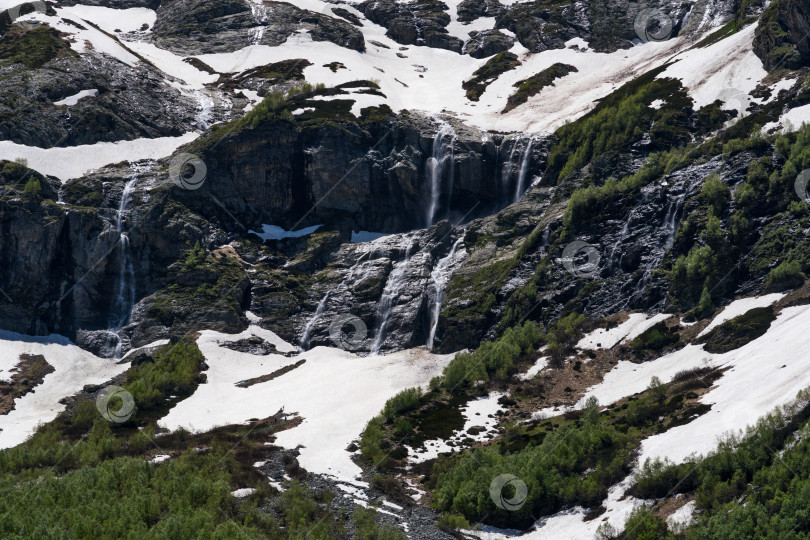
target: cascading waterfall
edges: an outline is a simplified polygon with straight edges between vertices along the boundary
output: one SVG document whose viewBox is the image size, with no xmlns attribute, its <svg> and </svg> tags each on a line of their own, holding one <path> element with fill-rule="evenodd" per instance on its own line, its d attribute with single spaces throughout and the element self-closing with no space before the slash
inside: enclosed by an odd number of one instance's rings
<svg viewBox="0 0 810 540">
<path fill-rule="evenodd" d="M 650 193 L 649 191 L 643 191 L 639 201 L 631 210 L 619 235 L 619 241 L 614 244 L 609 255 L 608 268 L 613 268 L 615 258 L 616 250 L 623 246 L 623 244 L 629 233 L 629 227 L 636 215 L 641 209 L 645 207 L 649 199 Z"/>
<path fill-rule="evenodd" d="M 329 289 L 320 300 L 315 312 L 306 325 L 300 341 L 300 349 L 304 351 L 309 349 L 311 337 L 316 324 L 321 318 L 326 310 L 327 304 L 335 289 Z M 351 283 L 352 288 L 365 277 L 365 266 L 373 257 L 377 246 L 371 246 L 371 248 L 363 253 L 354 264 L 345 278 L 342 283 Z M 359 277 L 356 276 L 360 273 Z"/>
<path fill-rule="evenodd" d="M 215 103 L 214 99 L 209 95 L 202 91 L 196 90 L 192 93 L 199 104 L 199 109 L 195 119 L 200 130 L 206 130 L 210 125 L 213 114 Z"/>
<path fill-rule="evenodd" d="M 456 263 L 456 256 L 458 249 L 464 238 L 463 233 L 454 243 L 448 255 L 440 259 L 431 273 L 431 279 L 435 292 L 435 296 L 431 314 L 431 327 L 427 343 L 428 350 L 432 350 L 434 346 L 435 337 L 446 286 L 449 280 Z"/>
<path fill-rule="evenodd" d="M 311 335 L 316 322 L 320 319 L 324 312 L 329 298 L 331 294 L 331 289 L 321 299 L 312 318 L 308 321 L 301 339 L 300 347 L 303 352 L 309 348 Z"/>
<path fill-rule="evenodd" d="M 377 308 L 377 330 L 371 350 L 372 355 L 378 354 L 384 341 L 385 333 L 391 314 L 394 300 L 399 296 L 399 292 L 405 282 L 405 272 L 410 262 L 414 245 L 411 238 L 409 236 L 406 240 L 408 243 L 403 260 L 395 265 L 387 280 Z"/>
<path fill-rule="evenodd" d="M 518 202 L 526 189 L 525 184 L 526 178 L 527 178 L 531 155 L 531 150 L 533 142 L 533 137 L 529 136 L 527 140 L 526 146 L 524 151 L 520 169 L 518 174 L 518 178 L 516 184 L 516 189 L 514 198 L 514 202 Z"/>
<path fill-rule="evenodd" d="M 440 202 L 442 187 L 442 180 L 445 175 L 445 171 L 449 170 L 450 185 L 448 193 L 452 194 L 452 186 L 454 170 L 454 146 L 456 138 L 456 134 L 452 126 L 446 122 L 439 120 L 440 127 L 434 138 L 432 154 L 427 163 L 427 174 L 430 182 L 431 194 L 430 202 L 427 214 L 427 226 L 433 225 Z M 450 205 L 448 199 L 447 210 Z"/>
<path fill-rule="evenodd" d="M 119 234 L 118 249 L 118 257 L 119 265 L 117 279 L 116 296 L 113 303 L 108 323 L 108 328 L 111 335 L 107 345 L 113 347 L 112 339 L 115 335 L 114 353 L 116 359 L 121 359 L 122 343 L 118 333 L 129 318 L 132 307 L 135 301 L 135 273 L 130 250 L 130 242 L 128 236 L 124 230 L 123 218 L 128 206 L 131 193 L 135 186 L 137 179 L 133 174 L 133 178 L 124 186 L 116 218 L 116 230 Z"/>
<path fill-rule="evenodd" d="M 253 2 L 250 2 L 253 17 L 255 21 L 259 26 L 251 28 L 248 32 L 249 45 L 258 45 L 260 44 L 266 29 L 267 19 L 267 14 L 264 6 Z"/>
</svg>

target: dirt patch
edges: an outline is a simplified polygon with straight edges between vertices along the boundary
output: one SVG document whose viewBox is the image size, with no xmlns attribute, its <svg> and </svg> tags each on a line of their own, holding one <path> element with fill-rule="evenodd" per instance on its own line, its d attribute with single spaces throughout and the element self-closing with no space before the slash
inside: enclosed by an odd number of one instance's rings
<svg viewBox="0 0 810 540">
<path fill-rule="evenodd" d="M 10 381 L 0 381 L 0 415 L 5 415 L 15 409 L 15 399 L 23 396 L 32 391 L 35 387 L 39 385 L 47 374 L 54 372 L 55 368 L 48 363 L 42 355 L 37 355 L 21 354 L 19 363 L 16 368 L 16 372 L 12 376 Z"/>
<path fill-rule="evenodd" d="M 251 386 L 272 380 L 281 376 L 299 367 L 305 363 L 307 359 L 302 359 L 294 364 L 286 366 L 277 370 L 276 370 L 269 374 L 249 379 L 236 383 L 236 386 L 243 388 L 247 388 Z"/>
</svg>

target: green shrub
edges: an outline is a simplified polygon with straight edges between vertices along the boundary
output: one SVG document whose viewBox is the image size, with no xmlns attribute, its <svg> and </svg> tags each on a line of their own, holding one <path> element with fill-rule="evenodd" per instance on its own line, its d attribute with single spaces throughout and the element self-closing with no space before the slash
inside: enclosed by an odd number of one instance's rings
<svg viewBox="0 0 810 540">
<path fill-rule="evenodd" d="M 765 284 L 766 290 L 773 291 L 779 291 L 796 288 L 804 284 L 805 276 L 801 270 L 801 266 L 798 261 L 784 261 L 769 272 Z"/>
<path fill-rule="evenodd" d="M 711 353 L 723 353 L 737 349 L 765 334 L 776 317 L 772 306 L 751 309 L 744 314 L 729 320 L 717 326 L 704 336 L 701 341 L 705 343 L 704 349 Z"/>
<path fill-rule="evenodd" d="M 729 187 L 715 174 L 711 174 L 705 180 L 701 192 L 701 198 L 712 210 L 715 216 L 720 216 L 728 206 L 731 197 Z"/>
<path fill-rule="evenodd" d="M 382 414 L 387 422 L 391 422 L 402 413 L 419 405 L 422 395 L 422 391 L 419 387 L 406 389 L 388 400 L 385 405 Z"/>
</svg>

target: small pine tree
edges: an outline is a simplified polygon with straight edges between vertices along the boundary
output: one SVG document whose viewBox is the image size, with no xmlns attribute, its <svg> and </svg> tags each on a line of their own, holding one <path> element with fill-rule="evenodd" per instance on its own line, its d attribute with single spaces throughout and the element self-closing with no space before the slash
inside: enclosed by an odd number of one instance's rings
<svg viewBox="0 0 810 540">
<path fill-rule="evenodd" d="M 27 198 L 32 200 L 40 198 L 41 190 L 41 186 L 40 182 L 37 178 L 31 177 L 26 183 L 24 187 L 24 194 Z"/>
</svg>

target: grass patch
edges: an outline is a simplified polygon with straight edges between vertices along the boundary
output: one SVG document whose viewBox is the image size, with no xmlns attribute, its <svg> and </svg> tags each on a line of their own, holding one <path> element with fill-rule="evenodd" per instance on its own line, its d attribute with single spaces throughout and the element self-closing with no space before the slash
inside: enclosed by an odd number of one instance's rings
<svg viewBox="0 0 810 540">
<path fill-rule="evenodd" d="M 717 354 L 735 350 L 760 337 L 765 334 L 776 317 L 772 306 L 751 309 L 744 314 L 724 322 L 713 329 L 702 338 L 701 342 L 705 344 L 704 349 L 708 352 Z"/>
<path fill-rule="evenodd" d="M 554 80 L 565 76 L 572 72 L 578 72 L 577 68 L 570 65 L 557 62 L 540 72 L 526 79 L 516 82 L 513 86 L 518 90 L 510 96 L 505 107 L 501 114 L 507 113 L 527 101 L 531 97 L 541 92 L 544 88 L 554 85 Z"/>
<path fill-rule="evenodd" d="M 33 29 L 29 30 L 19 26 L 12 26 L 10 30 L 0 38 L 0 61 L 5 61 L 22 64 L 31 69 L 39 68 L 51 60 L 61 57 L 78 57 L 77 53 L 71 50 L 69 43 L 63 38 L 63 34 L 47 26 L 39 26 Z"/>
<path fill-rule="evenodd" d="M 503 51 L 495 55 L 480 68 L 473 73 L 473 77 L 470 80 L 463 82 L 462 87 L 466 92 L 467 99 L 471 101 L 478 101 L 488 86 L 504 73 L 518 67 L 521 63 L 515 54 L 507 51 Z"/>
</svg>

